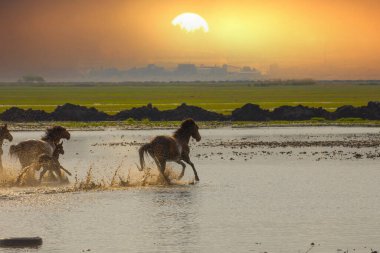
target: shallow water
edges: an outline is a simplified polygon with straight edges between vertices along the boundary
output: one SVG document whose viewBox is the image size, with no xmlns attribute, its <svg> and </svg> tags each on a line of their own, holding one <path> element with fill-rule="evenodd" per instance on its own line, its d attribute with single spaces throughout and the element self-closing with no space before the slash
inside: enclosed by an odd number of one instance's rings
<svg viewBox="0 0 380 253">
<path fill-rule="evenodd" d="M 40 187 L 16 187 L 0 189 L 0 237 L 21 236 L 41 236 L 45 242 L 38 252 L 81 252 L 89 249 L 94 252 L 306 252 L 315 243 L 310 252 L 337 252 L 346 250 L 358 252 L 370 252 L 371 248 L 380 250 L 380 193 L 378 184 L 380 176 L 380 157 L 366 155 L 379 153 L 380 147 L 367 144 L 380 138 L 380 128 L 290 127 L 286 128 L 223 129 L 201 130 L 202 140 L 199 144 L 192 141 L 192 159 L 197 168 L 201 181 L 195 185 L 187 184 L 193 180 L 192 170 L 188 165 L 183 183 L 171 186 L 127 187 L 108 188 L 91 191 L 67 191 L 62 188 Z M 125 178 L 132 171 L 132 175 L 138 174 L 136 168 L 138 144 L 157 134 L 170 134 L 170 130 L 150 131 L 133 131 L 72 132 L 72 139 L 64 143 L 65 153 L 61 160 L 62 165 L 82 180 L 91 166 L 95 179 L 109 183 L 115 170 L 120 167 L 119 174 Z M 360 148 L 341 146 L 319 146 L 279 147 L 266 145 L 253 147 L 244 144 L 258 142 L 280 142 L 297 141 L 301 143 L 311 141 L 363 141 L 365 145 Z M 41 136 L 41 132 L 16 132 L 13 142 Z M 16 161 L 4 155 L 4 165 L 16 171 L 20 169 Z M 180 171 L 180 165 L 171 164 L 174 170 Z M 0 248 L 0 252 L 16 252 L 11 250 Z M 9 147 L 7 142 L 4 148 L 6 154 Z"/>
</svg>

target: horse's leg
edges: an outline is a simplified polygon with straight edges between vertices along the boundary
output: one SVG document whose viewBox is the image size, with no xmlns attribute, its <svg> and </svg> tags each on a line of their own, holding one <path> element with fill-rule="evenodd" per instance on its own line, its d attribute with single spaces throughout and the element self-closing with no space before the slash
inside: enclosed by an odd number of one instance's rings
<svg viewBox="0 0 380 253">
<path fill-rule="evenodd" d="M 54 172 L 56 173 L 59 179 L 60 183 L 64 182 L 63 181 L 62 173 L 61 172 L 60 168 L 55 168 Z"/>
<path fill-rule="evenodd" d="M 195 180 L 198 181 L 199 181 L 199 178 L 196 170 L 193 163 L 191 162 L 188 154 L 184 154 L 183 156 L 183 160 L 191 166 L 193 170 L 195 176 Z"/>
<path fill-rule="evenodd" d="M 72 174 L 70 172 L 60 165 L 61 166 L 59 166 L 61 170 L 62 170 L 67 174 L 70 176 L 72 176 Z"/>
<path fill-rule="evenodd" d="M 161 175 L 164 179 L 167 184 L 170 184 L 169 180 L 166 177 L 164 173 L 166 165 L 166 160 L 165 160 L 162 158 L 160 159 L 155 156 L 153 156 L 155 162 L 159 170 Z"/>
<path fill-rule="evenodd" d="M 170 184 L 170 180 L 166 177 L 164 173 L 165 173 L 166 165 L 166 161 L 165 159 L 161 159 L 160 164 L 160 170 L 162 175 L 165 180 L 166 183 L 169 184 Z"/>
<path fill-rule="evenodd" d="M 33 165 L 29 165 L 31 166 L 27 166 L 23 168 L 21 172 L 17 178 L 15 183 L 18 184 L 21 182 L 21 179 L 24 174 L 30 169 L 33 168 Z"/>
<path fill-rule="evenodd" d="M 39 182 L 41 182 L 43 177 L 47 171 L 48 169 L 47 170 L 44 166 L 43 169 L 40 174 L 39 178 Z"/>
<path fill-rule="evenodd" d="M 0 172 L 4 171 L 3 170 L 2 157 L 2 152 L 0 148 Z"/>
<path fill-rule="evenodd" d="M 149 152 L 152 157 L 154 160 L 160 172 L 160 173 L 164 179 L 167 184 L 169 184 L 169 180 L 165 177 L 164 173 L 166 166 L 166 161 L 163 154 L 160 151 L 160 149 L 156 148 L 155 151 L 153 151 Z"/>
<path fill-rule="evenodd" d="M 3 151 L 2 147 L 2 143 L 0 143 L 0 172 L 2 172 L 4 170 L 2 160 Z"/>
<path fill-rule="evenodd" d="M 161 163 L 156 156 L 152 156 L 154 161 L 156 164 L 159 171 L 161 175 L 165 180 L 166 181 L 167 181 L 162 171 L 161 167 Z"/>
<path fill-rule="evenodd" d="M 184 175 L 185 169 L 186 167 L 185 162 L 184 164 L 181 160 L 177 160 L 179 161 L 175 161 L 182 166 L 182 170 L 180 175 L 179 175 L 178 179 L 181 179 Z"/>
</svg>

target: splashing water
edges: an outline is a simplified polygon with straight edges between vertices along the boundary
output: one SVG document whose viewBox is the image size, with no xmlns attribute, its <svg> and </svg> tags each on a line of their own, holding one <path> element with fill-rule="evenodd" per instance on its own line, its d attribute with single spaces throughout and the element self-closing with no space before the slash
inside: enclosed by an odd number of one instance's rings
<svg viewBox="0 0 380 253">
<path fill-rule="evenodd" d="M 12 189 L 20 193 L 20 190 L 24 189 L 23 192 L 28 194 L 33 193 L 42 193 L 47 194 L 71 192 L 86 191 L 95 191 L 123 189 L 134 187 L 167 186 L 163 177 L 157 169 L 148 167 L 141 171 L 136 168 L 128 168 L 126 173 L 122 171 L 122 164 L 120 164 L 113 173 L 109 180 L 105 177 L 97 178 L 94 175 L 94 170 L 92 166 L 88 169 L 84 178 L 78 178 L 77 174 L 75 175 L 73 184 L 61 183 L 55 180 L 51 181 L 45 178 L 41 184 L 35 177 L 35 172 L 26 173 L 24 174 L 20 183 L 16 183 L 18 176 L 14 169 L 5 169 L 0 174 L 0 191 L 4 193 Z M 194 180 L 187 181 L 185 180 L 178 180 L 180 173 L 176 171 L 171 167 L 167 167 L 165 171 L 165 175 L 170 181 L 170 185 L 189 185 L 194 184 Z"/>
</svg>

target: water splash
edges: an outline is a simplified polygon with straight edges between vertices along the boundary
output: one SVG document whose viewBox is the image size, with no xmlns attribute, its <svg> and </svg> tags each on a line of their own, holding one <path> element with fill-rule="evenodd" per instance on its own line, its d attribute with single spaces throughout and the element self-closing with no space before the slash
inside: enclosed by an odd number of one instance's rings
<svg viewBox="0 0 380 253">
<path fill-rule="evenodd" d="M 8 169 L 4 168 L 4 169 L 0 171 L 0 187 L 3 188 L 10 187 L 14 186 L 15 178 L 18 176 L 14 173 L 13 173 Z"/>
<path fill-rule="evenodd" d="M 88 169 L 84 178 L 79 178 L 77 174 L 75 175 L 73 184 L 63 184 L 58 181 L 50 181 L 46 180 L 41 183 L 35 178 L 34 172 L 24 176 L 21 184 L 16 184 L 17 177 L 20 176 L 12 169 L 7 169 L 0 173 L 0 196 L 35 194 L 50 194 L 74 192 L 87 191 L 100 191 L 126 189 L 138 187 L 168 186 L 159 171 L 155 168 L 148 167 L 142 171 L 140 171 L 136 168 L 123 168 L 121 163 L 114 171 L 110 178 L 104 177 L 95 177 L 93 166 Z M 171 167 L 167 167 L 165 171 L 165 176 L 171 181 L 169 186 L 188 185 L 194 184 L 194 180 L 188 181 L 178 179 L 180 173 L 176 171 Z"/>
</svg>

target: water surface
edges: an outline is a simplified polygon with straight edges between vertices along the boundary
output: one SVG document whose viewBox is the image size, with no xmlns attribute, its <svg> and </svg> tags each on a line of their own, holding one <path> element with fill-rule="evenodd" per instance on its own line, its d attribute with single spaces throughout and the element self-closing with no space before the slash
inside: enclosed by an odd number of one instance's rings
<svg viewBox="0 0 380 253">
<path fill-rule="evenodd" d="M 336 252 L 341 249 L 358 252 L 370 252 L 370 248 L 380 250 L 380 193 L 379 188 L 380 168 L 380 157 L 366 157 L 379 152 L 379 147 L 352 148 L 339 146 L 279 147 L 258 146 L 254 148 L 240 144 L 245 142 L 326 141 L 370 141 L 380 137 L 378 128 L 292 127 L 286 128 L 266 128 L 201 130 L 202 140 L 199 144 L 192 141 L 192 159 L 197 168 L 201 181 L 194 185 L 189 184 L 169 186 L 129 187 L 113 189 L 56 193 L 50 190 L 42 190 L 38 187 L 0 189 L 0 237 L 21 236 L 41 236 L 45 242 L 38 252 L 80 252 L 88 250 L 96 252 L 306 252 L 314 242 L 315 246 L 310 252 Z M 128 170 L 136 170 L 138 144 L 147 141 L 155 134 L 170 134 L 171 130 L 149 131 L 127 131 L 72 132 L 72 139 L 64 144 L 66 153 L 60 162 L 80 179 L 85 177 L 89 167 L 93 168 L 95 179 L 108 182 L 119 166 L 121 175 L 127 175 Z M 16 132 L 14 136 L 14 143 L 26 139 L 39 137 L 41 132 Z M 18 163 L 5 155 L 4 164 L 14 170 L 20 169 Z M 188 165 L 184 181 L 191 182 L 193 178 L 192 171 Z M 179 165 L 171 164 L 174 170 L 181 170 Z M 9 250 L 0 248 L 0 252 L 16 252 Z M 5 152 L 10 147 L 6 143 Z"/>
</svg>

